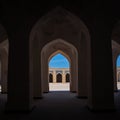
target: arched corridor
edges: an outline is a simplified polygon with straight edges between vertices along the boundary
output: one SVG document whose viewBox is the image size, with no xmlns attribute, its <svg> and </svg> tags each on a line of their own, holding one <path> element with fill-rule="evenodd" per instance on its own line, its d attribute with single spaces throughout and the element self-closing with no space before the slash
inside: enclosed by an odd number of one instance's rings
<svg viewBox="0 0 120 120">
<path fill-rule="evenodd" d="M 5 110 L 10 111 L 29 111 L 34 109 L 39 111 L 40 109 L 39 116 L 42 112 L 46 118 L 48 112 L 43 101 L 47 101 L 46 106 L 48 105 L 49 111 L 53 117 L 54 109 L 54 103 L 59 109 L 60 107 L 60 113 L 55 111 L 58 116 L 62 113 L 65 113 L 61 109 L 66 110 L 70 109 L 69 117 L 72 116 L 72 112 L 80 118 L 81 113 L 78 108 L 86 109 L 86 105 L 89 110 L 98 111 L 104 111 L 115 110 L 119 105 L 119 97 L 116 100 L 115 96 L 119 96 L 119 91 L 117 92 L 113 92 L 118 90 L 119 72 L 117 77 L 116 59 L 119 53 L 120 55 L 119 47 L 120 43 L 119 39 L 120 27 L 119 18 L 119 14 L 114 14 L 117 12 L 116 7 L 111 7 L 115 4 L 108 5 L 107 1 L 101 2 L 88 2 L 82 0 L 80 4 L 73 2 L 74 3 L 64 1 L 64 3 L 56 1 L 55 3 L 51 1 L 46 2 L 46 4 L 41 3 L 41 4 L 29 1 L 30 5 L 24 1 L 22 2 L 11 4 L 13 2 L 11 0 L 8 5 L 8 2 L 3 1 L 0 5 L 0 21 L 6 29 L 8 37 L 1 37 L 2 36 L 6 36 L 0 26 L 0 49 L 1 73 L 1 79 L 0 83 L 2 87 L 1 92 L 7 92 L 7 98 Z M 52 58 L 57 54 L 61 54 L 66 57 L 70 64 L 69 68 L 69 72 L 65 70 L 49 70 L 54 68 L 49 68 L 49 63 Z M 69 84 L 69 91 L 56 92 L 51 90 L 49 85 L 50 83 Z M 7 41 L 7 50 L 4 46 L 5 41 Z M 86 103 L 82 106 L 81 102 L 85 102 Z M 9 40 L 9 50 L 8 47 L 8 38 Z M 0 94 L 1 97 L 5 94 Z M 107 8 L 104 6 L 108 6 Z M 117 107 L 114 105 L 118 105 Z M 34 113 L 37 114 L 38 112 Z"/>
</svg>

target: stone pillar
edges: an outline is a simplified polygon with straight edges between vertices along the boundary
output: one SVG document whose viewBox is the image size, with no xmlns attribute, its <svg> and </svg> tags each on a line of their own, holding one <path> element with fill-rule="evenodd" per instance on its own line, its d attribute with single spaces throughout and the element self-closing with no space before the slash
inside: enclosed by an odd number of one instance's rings
<svg viewBox="0 0 120 120">
<path fill-rule="evenodd" d="M 108 24 L 108 20 L 105 21 L 105 20 L 101 18 L 103 17 L 99 17 L 95 19 L 95 21 L 96 25 L 93 31 L 95 31 L 92 33 L 91 31 L 91 50 L 92 48 L 91 55 L 92 73 L 92 77 L 91 82 L 88 78 L 89 81 L 88 86 L 89 84 L 88 95 L 88 104 L 89 108 L 95 111 L 105 110 L 110 111 L 110 110 L 114 110 L 114 90 L 113 73 L 112 58 L 111 35 L 111 31 Z"/>
<path fill-rule="evenodd" d="M 33 105 L 32 103 L 33 97 L 32 90 L 33 92 L 32 86 L 33 84 L 31 80 L 30 82 L 29 73 L 29 46 L 28 39 L 25 38 L 28 38 L 26 28 L 25 26 L 21 24 L 22 22 L 23 24 L 22 18 L 20 23 L 17 22 L 16 17 L 14 17 L 14 23 L 9 24 L 10 29 L 9 30 L 11 31 L 8 31 L 10 36 L 9 39 L 9 59 L 8 76 L 8 91 L 6 109 L 8 112 L 15 111 L 15 112 L 19 111 L 23 112 L 25 111 L 29 111 L 32 109 Z M 19 26 L 13 26 L 17 24 Z M 19 20 L 22 17 L 18 18 Z M 12 30 L 11 28 L 12 26 Z M 25 18 L 24 19 L 25 21 Z"/>
<path fill-rule="evenodd" d="M 39 39 L 37 39 L 38 34 L 37 33 L 33 35 L 35 36 L 31 36 L 29 42 L 28 46 L 29 44 L 29 78 L 31 82 L 32 80 L 33 90 L 33 97 L 36 98 L 42 98 L 43 90 L 43 81 L 40 79 L 42 79 L 41 74 L 41 58 L 39 46 Z M 44 73 L 44 70 L 43 71 Z"/>
<path fill-rule="evenodd" d="M 77 94 L 79 98 L 87 98 L 88 96 L 88 79 L 91 79 L 91 72 L 90 65 L 91 67 L 90 50 L 90 45 L 89 41 L 90 42 L 88 38 L 88 41 L 86 36 L 82 31 L 81 33 L 81 43 L 79 48 L 77 49 L 79 49 L 78 54 L 78 83 L 77 87 L 78 89 L 77 93 L 79 94 Z"/>
<path fill-rule="evenodd" d="M 56 83 L 56 72 L 57 71 L 53 70 L 53 83 Z"/>
<path fill-rule="evenodd" d="M 0 52 L 1 52 L 1 83 L 2 91 L 1 92 L 5 94 L 6 92 L 7 94 L 7 79 L 8 65 L 8 55 L 6 51 L 4 50 L 6 49 L 2 49 Z"/>
<path fill-rule="evenodd" d="M 41 75 L 42 89 L 42 90 L 44 93 L 48 93 L 49 91 L 49 72 L 48 65 L 48 61 L 46 53 L 43 52 L 42 56 L 40 56 L 44 58 L 41 60 L 41 73 L 42 71 Z M 37 89 L 39 89 L 38 87 Z M 38 38 L 38 40 L 39 40 L 39 39 Z M 39 47 L 38 46 L 38 48 L 39 48 Z M 40 53 L 39 52 L 39 54 L 40 54 Z M 46 64 L 45 65 L 45 63 L 46 63 Z"/>
<path fill-rule="evenodd" d="M 33 57 L 34 55 L 33 66 L 33 81 L 32 79 L 33 83 L 33 90 L 34 98 L 42 98 L 42 94 L 43 92 L 42 87 L 41 74 L 41 70 L 40 66 L 41 68 L 40 62 L 41 64 L 40 54 L 39 56 L 40 53 L 38 49 L 37 44 L 34 51 L 33 49 L 33 55 L 34 53 Z"/>
<path fill-rule="evenodd" d="M 65 83 L 66 81 L 66 77 L 65 70 L 62 70 L 62 83 Z"/>
<path fill-rule="evenodd" d="M 77 92 L 78 94 L 78 53 L 73 52 L 73 54 L 72 52 L 69 54 L 72 54 L 71 60 L 71 63 L 69 71 L 70 69 L 70 91 L 73 92 Z"/>
</svg>

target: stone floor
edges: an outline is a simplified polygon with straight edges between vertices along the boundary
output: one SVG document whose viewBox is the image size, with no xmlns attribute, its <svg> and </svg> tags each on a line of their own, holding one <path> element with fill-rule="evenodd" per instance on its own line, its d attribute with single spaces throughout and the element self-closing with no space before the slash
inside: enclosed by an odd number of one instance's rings
<svg viewBox="0 0 120 120">
<path fill-rule="evenodd" d="M 60 90 L 62 91 L 56 91 L 52 90 L 48 93 L 44 93 L 43 95 L 43 99 L 38 99 L 34 100 L 35 106 L 36 106 L 31 112 L 27 113 L 14 113 L 16 112 L 10 113 L 5 113 L 5 104 L 7 100 L 7 95 L 5 94 L 0 94 L 0 120 L 65 120 L 63 119 L 70 120 L 120 120 L 120 91 L 114 93 L 116 111 L 112 112 L 94 112 L 90 111 L 87 107 L 87 99 L 79 99 L 76 97 L 76 93 L 72 93 L 66 90 L 67 91 Z M 69 87 L 69 84 L 68 85 Z M 77 118 L 78 117 L 80 118 Z"/>
</svg>

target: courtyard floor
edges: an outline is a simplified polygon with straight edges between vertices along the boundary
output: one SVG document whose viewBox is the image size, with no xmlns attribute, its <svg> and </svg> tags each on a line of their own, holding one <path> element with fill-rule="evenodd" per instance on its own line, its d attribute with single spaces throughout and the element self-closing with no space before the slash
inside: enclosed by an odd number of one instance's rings
<svg viewBox="0 0 120 120">
<path fill-rule="evenodd" d="M 49 90 L 52 91 L 69 91 L 70 89 L 70 83 L 49 83 Z"/>
</svg>

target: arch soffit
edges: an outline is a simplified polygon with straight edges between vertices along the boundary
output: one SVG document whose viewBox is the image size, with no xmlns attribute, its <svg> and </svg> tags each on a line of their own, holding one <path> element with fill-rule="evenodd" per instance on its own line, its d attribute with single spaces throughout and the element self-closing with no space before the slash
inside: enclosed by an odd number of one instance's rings
<svg viewBox="0 0 120 120">
<path fill-rule="evenodd" d="M 73 33 L 76 31 L 77 33 L 81 33 L 81 31 L 84 35 L 85 34 L 87 42 L 90 41 L 90 35 L 88 29 L 81 19 L 65 9 L 61 7 L 56 7 L 56 8 L 47 13 L 46 15 L 40 18 L 40 20 L 38 20 L 38 21 L 33 27 L 30 33 L 30 43 L 31 45 L 33 40 L 34 42 L 34 37 L 35 37 L 37 33 L 38 36 L 38 33 L 43 37 L 46 30 L 47 30 L 47 33 L 50 33 L 52 30 L 50 26 L 49 26 L 50 24 L 54 25 L 53 27 L 55 28 L 55 32 L 56 30 L 55 26 L 56 27 L 58 27 L 58 25 L 61 25 L 62 27 L 62 24 L 68 24 L 68 28 L 69 27 L 71 28 L 68 30 L 72 30 L 72 34 Z M 77 36 L 80 40 L 81 35 L 80 37 L 80 34 L 76 34 L 76 38 Z M 63 28 L 66 29 L 66 27 Z M 72 29 L 73 28 L 75 29 Z"/>
<path fill-rule="evenodd" d="M 61 39 L 56 39 L 58 40 L 54 40 L 50 42 L 44 46 L 41 52 L 41 55 L 46 53 L 50 53 L 48 55 L 48 61 L 55 55 L 59 53 L 60 53 L 66 57 L 68 60 L 70 64 L 72 58 L 72 54 L 76 55 L 78 58 L 78 53 L 76 48 L 71 44 Z"/>
</svg>

